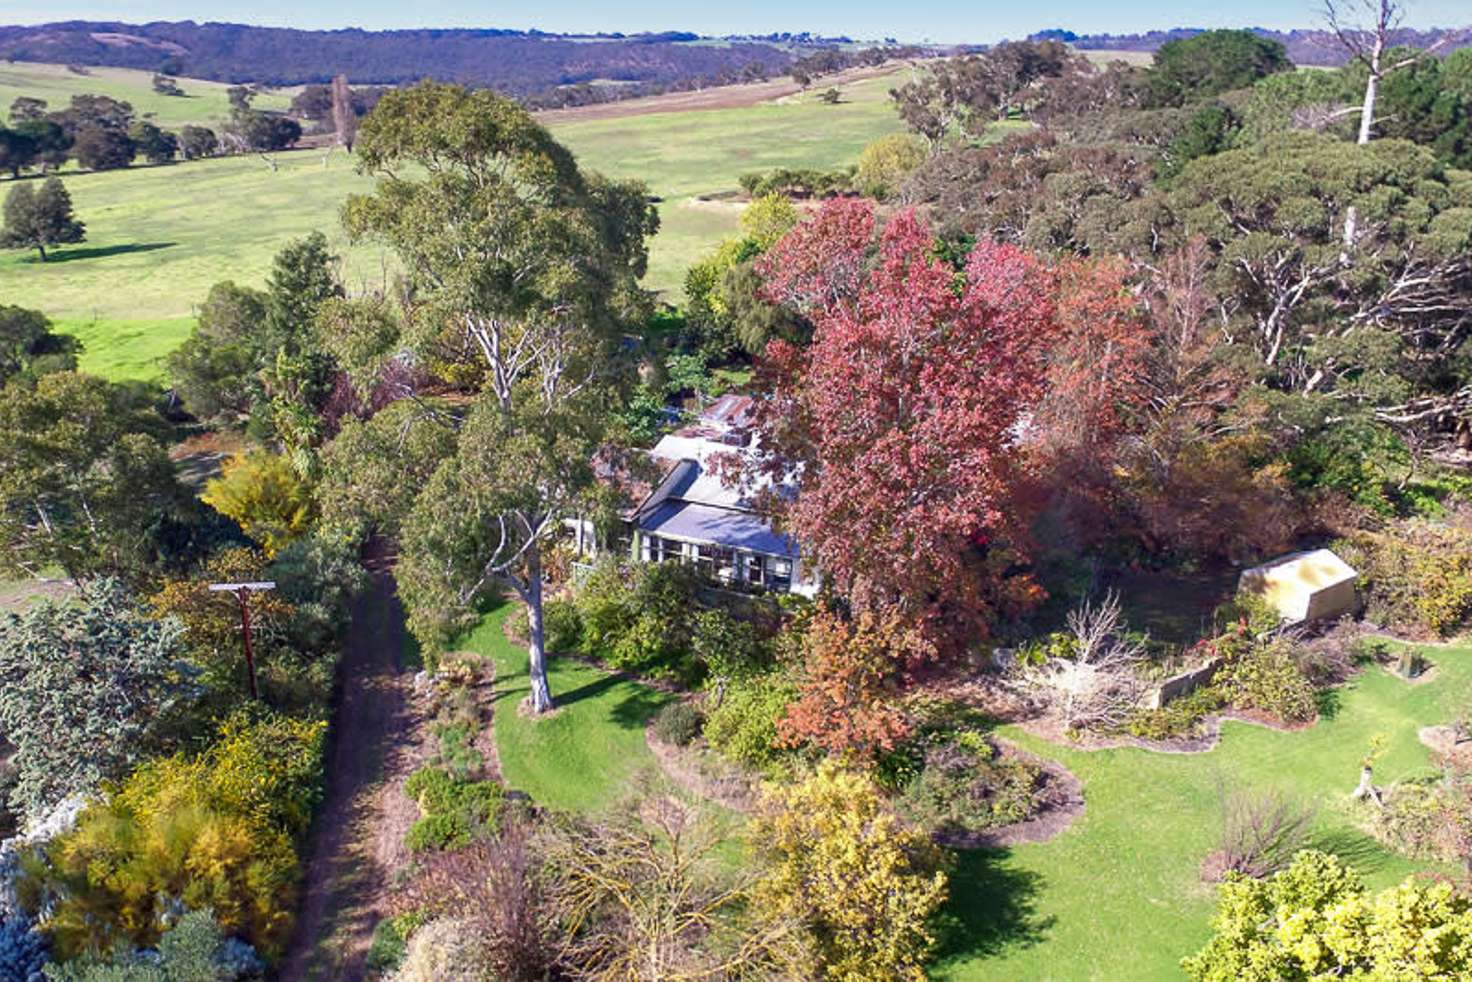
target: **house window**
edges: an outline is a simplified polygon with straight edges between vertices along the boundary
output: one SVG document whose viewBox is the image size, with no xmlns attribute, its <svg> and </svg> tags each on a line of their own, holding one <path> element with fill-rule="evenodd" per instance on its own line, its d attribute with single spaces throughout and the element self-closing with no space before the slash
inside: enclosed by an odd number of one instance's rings
<svg viewBox="0 0 1472 982">
<path fill-rule="evenodd" d="M 735 565 L 736 555 L 734 549 L 712 544 L 700 544 L 695 547 L 695 560 L 702 576 L 716 581 L 729 582 L 735 578 Z"/>
<path fill-rule="evenodd" d="M 745 554 L 745 576 L 746 582 L 754 586 L 761 586 L 765 582 L 764 571 L 766 557 L 760 554 Z"/>
<path fill-rule="evenodd" d="M 791 592 L 793 565 L 790 559 L 778 557 L 772 557 L 769 561 L 771 572 L 768 582 L 769 589 L 779 592 Z"/>
<path fill-rule="evenodd" d="M 669 560 L 680 560 L 682 556 L 682 548 L 679 542 L 674 541 L 651 535 L 643 535 L 642 540 L 641 557 L 644 562 L 663 562 Z"/>
</svg>

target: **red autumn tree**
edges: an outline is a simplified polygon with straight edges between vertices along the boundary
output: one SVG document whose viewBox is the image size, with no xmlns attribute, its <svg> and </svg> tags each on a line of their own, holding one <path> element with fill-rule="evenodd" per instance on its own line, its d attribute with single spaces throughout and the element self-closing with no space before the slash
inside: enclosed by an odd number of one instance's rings
<svg viewBox="0 0 1472 982">
<path fill-rule="evenodd" d="M 866 199 L 830 199 L 813 217 L 794 228 L 754 263 L 755 269 L 763 281 L 763 294 L 769 302 L 787 307 L 807 316 L 850 302 L 857 296 L 863 279 L 867 252 L 872 242 L 875 224 L 873 202 Z"/>
<path fill-rule="evenodd" d="M 884 232 L 874 264 L 860 275 L 851 300 L 843 295 L 812 310 L 814 342 L 806 351 L 778 341 L 770 346 L 762 367 L 770 395 L 756 413 L 760 462 L 769 473 L 797 484 L 797 496 L 777 503 L 776 512 L 852 609 L 905 625 L 903 649 L 892 653 L 899 665 L 953 654 L 984 637 L 997 614 L 1022 609 L 1038 597 L 1032 580 L 1012 573 L 1025 554 L 1027 520 L 1016 499 L 1022 460 L 1018 434 L 1045 389 L 1048 347 L 1058 334 L 1055 274 L 1034 257 L 1012 246 L 978 244 L 961 275 L 936 257 L 928 228 L 909 211 L 892 218 Z M 855 205 L 829 206 L 792 233 L 806 255 L 855 255 Z M 824 234 L 842 239 L 837 245 L 819 242 Z"/>
<path fill-rule="evenodd" d="M 1046 501 L 1048 537 L 1065 536 L 1074 548 L 1115 531 L 1125 504 L 1120 492 L 1119 467 L 1121 438 L 1138 431 L 1150 394 L 1148 383 L 1155 333 L 1132 286 L 1130 266 L 1117 257 L 1062 260 L 1056 268 L 1059 334 L 1049 353 L 1045 395 L 1028 424 L 1025 440 L 1040 499 Z"/>
<path fill-rule="evenodd" d="M 834 754 L 852 754 L 865 759 L 894 747 L 909 733 L 909 725 L 898 703 L 894 652 L 916 645 L 896 616 L 883 617 L 861 611 L 851 622 L 827 610 L 814 615 L 803 634 L 802 692 L 778 724 L 778 737 L 788 745 L 814 744 Z"/>
</svg>

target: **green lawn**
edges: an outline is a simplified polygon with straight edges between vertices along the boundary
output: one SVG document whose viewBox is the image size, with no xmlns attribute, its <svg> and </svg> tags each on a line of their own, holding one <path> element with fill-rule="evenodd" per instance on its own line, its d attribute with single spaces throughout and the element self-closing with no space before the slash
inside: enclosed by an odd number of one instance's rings
<svg viewBox="0 0 1472 982">
<path fill-rule="evenodd" d="M 1337 692 L 1332 715 L 1306 731 L 1288 734 L 1228 721 L 1219 747 L 1203 755 L 1171 755 L 1128 749 L 1094 752 L 1070 751 L 1008 729 L 1005 734 L 1028 748 L 1066 764 L 1084 782 L 1087 811 L 1074 826 L 1053 842 L 962 856 L 954 877 L 952 910 L 959 922 L 936 975 L 954 979 L 1179 979 L 1178 961 L 1206 941 L 1215 893 L 1197 880 L 1197 863 L 1216 843 L 1220 825 L 1219 787 L 1281 790 L 1320 804 L 1318 842 L 1360 870 L 1373 887 L 1389 885 L 1424 865 L 1393 857 L 1352 826 L 1346 799 L 1358 779 L 1358 762 L 1376 733 L 1391 741 L 1376 773 L 1382 785 L 1427 766 L 1429 754 L 1416 738 L 1419 727 L 1448 722 L 1472 697 L 1472 648 L 1426 649 L 1437 668 L 1434 678 L 1414 687 L 1374 667 Z"/>
<path fill-rule="evenodd" d="M 152 91 L 152 73 L 130 69 L 89 67 L 86 75 L 78 74 L 61 65 L 12 62 L 0 64 L 0 112 L 7 114 L 12 101 L 21 95 L 47 100 L 51 110 L 66 108 L 74 94 L 102 95 L 131 103 L 137 116 L 146 116 L 166 128 L 176 128 L 186 124 L 209 125 L 229 117 L 229 104 L 226 94 L 229 84 L 182 78 L 177 81 L 185 96 L 165 96 Z M 265 90 L 253 103 L 260 109 L 280 110 L 287 108 L 295 90 Z"/>
<path fill-rule="evenodd" d="M 1347 795 L 1358 779 L 1358 761 L 1378 733 L 1390 740 L 1376 773 L 1382 785 L 1427 767 L 1429 754 L 1416 738 L 1419 727 L 1449 721 L 1472 697 L 1472 647 L 1426 649 L 1437 670 L 1431 680 L 1413 686 L 1373 667 L 1333 694 L 1325 718 L 1308 730 L 1290 734 L 1228 721 L 1220 746 L 1205 754 L 1175 755 L 1136 750 L 1072 751 L 1006 727 L 1005 736 L 1070 768 L 1084 782 L 1087 812 L 1052 843 L 957 854 L 946 933 L 935 977 L 959 980 L 1179 979 L 1178 962 L 1207 939 L 1215 892 L 1196 875 L 1200 860 L 1216 846 L 1220 823 L 1220 788 L 1280 790 L 1320 806 L 1314 844 L 1338 853 L 1376 887 L 1389 885 L 1426 866 L 1390 855 L 1354 827 Z M 525 694 L 525 652 L 504 640 L 504 610 L 489 617 L 463 644 L 494 659 L 498 674 L 495 733 L 506 783 L 552 806 L 597 810 L 619 799 L 631 775 L 652 765 L 642 728 L 664 698 L 646 687 L 569 660 L 554 660 L 550 680 L 562 708 L 554 718 L 533 723 L 514 710 Z"/>
<path fill-rule="evenodd" d="M 637 772 L 658 767 L 644 740 L 645 725 L 668 698 L 645 686 L 566 658 L 553 658 L 549 667 L 549 680 L 558 708 L 552 717 L 538 720 L 518 713 L 517 708 L 527 693 L 526 649 L 510 644 L 503 632 L 503 621 L 514 607 L 508 605 L 485 618 L 478 628 L 461 641 L 461 646 L 490 658 L 497 668 L 493 726 L 503 779 L 508 787 L 525 792 L 541 805 L 584 812 L 599 811 L 619 801 Z"/>
<path fill-rule="evenodd" d="M 255 286 L 263 282 L 272 256 L 289 239 L 320 228 L 344 257 L 349 288 L 381 283 L 392 264 L 377 246 L 348 247 L 338 223 L 339 206 L 349 193 L 369 189 L 346 155 L 303 151 L 278 155 L 276 173 L 254 156 L 65 177 L 79 216 L 88 226 L 88 241 L 42 264 L 31 253 L 0 252 L 0 302 L 39 308 L 87 343 L 83 367 L 115 377 L 158 378 L 161 358 L 187 335 L 193 310 L 214 282 L 227 278 Z M 557 124 L 553 130 L 588 166 L 618 177 L 644 179 L 660 199 L 662 230 L 652 244 L 648 286 L 678 296 L 687 266 L 735 229 L 740 207 L 694 200 L 697 195 L 734 189 L 740 173 L 778 166 L 832 168 L 851 164 L 865 144 L 901 125 L 886 98 L 892 79 L 876 78 L 848 85 L 843 103 L 827 107 L 808 94 L 750 108 L 683 112 Z M 51 81 L 75 87 L 94 78 L 67 78 L 63 68 Z M 33 77 L 24 91 L 46 96 Z"/>
</svg>

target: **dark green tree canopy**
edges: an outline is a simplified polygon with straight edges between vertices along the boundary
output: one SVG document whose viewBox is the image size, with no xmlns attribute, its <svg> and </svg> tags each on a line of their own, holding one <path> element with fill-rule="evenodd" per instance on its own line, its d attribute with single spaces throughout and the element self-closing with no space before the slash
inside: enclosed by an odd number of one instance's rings
<svg viewBox="0 0 1472 982">
<path fill-rule="evenodd" d="M 260 396 L 260 383 L 256 375 L 265 363 L 259 341 L 264 334 L 268 298 L 259 291 L 227 281 L 214 284 L 197 313 L 196 325 L 184 343 L 167 357 L 169 379 L 188 411 L 207 422 L 244 424 Z"/>
<path fill-rule="evenodd" d="M 62 372 L 42 376 L 33 383 L 13 381 L 0 393 L 0 570 L 12 575 L 34 576 L 58 566 L 75 580 L 109 574 L 130 575 L 153 559 L 154 532 L 163 517 L 179 513 L 190 500 L 178 481 L 163 441 L 168 428 L 146 394 L 86 374 Z"/>
<path fill-rule="evenodd" d="M 32 380 L 46 374 L 74 370 L 82 347 L 77 339 L 69 335 L 53 333 L 51 322 L 40 312 L 15 306 L 0 306 L 0 387 L 13 378 Z"/>
<path fill-rule="evenodd" d="M 1175 105 L 1245 87 L 1266 76 L 1291 70 L 1293 66 L 1281 42 L 1261 37 L 1248 30 L 1212 30 L 1187 38 L 1167 42 L 1156 51 L 1150 74 L 1152 96 L 1157 105 Z"/>
<path fill-rule="evenodd" d="M 335 335 L 328 342 L 357 380 L 405 352 L 452 384 L 479 389 L 479 398 L 459 437 L 456 455 L 438 469 L 404 524 L 399 580 L 412 609 L 411 625 L 431 644 L 444 641 L 443 626 L 470 611 L 481 593 L 509 583 L 529 606 L 531 701 L 538 712 L 552 708 L 542 645 L 541 552 L 594 485 L 590 460 L 610 411 L 606 394 L 624 326 L 647 311 L 648 298 L 637 286 L 647 262 L 646 238 L 657 229 L 657 215 L 642 184 L 610 181 L 578 169 L 572 155 L 518 105 L 488 91 L 428 82 L 386 94 L 358 131 L 358 169 L 378 178 L 373 194 L 353 196 L 344 209 L 344 225 L 355 238 L 380 238 L 396 251 L 406 269 L 408 305 L 400 312 L 372 302 L 336 305 L 331 313 Z"/>
<path fill-rule="evenodd" d="M 50 176 L 37 190 L 29 183 L 19 183 L 13 186 L 6 199 L 4 211 L 4 226 L 0 233 L 0 246 L 37 249 L 42 262 L 46 260 L 46 249 L 57 245 L 79 243 L 85 240 L 85 225 L 75 218 L 69 193 L 59 178 Z"/>
</svg>

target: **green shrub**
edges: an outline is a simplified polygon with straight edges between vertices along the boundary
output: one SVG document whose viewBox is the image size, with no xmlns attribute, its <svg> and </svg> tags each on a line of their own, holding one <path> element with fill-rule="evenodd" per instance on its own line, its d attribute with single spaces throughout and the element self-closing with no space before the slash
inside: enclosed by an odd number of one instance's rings
<svg viewBox="0 0 1472 982">
<path fill-rule="evenodd" d="M 777 741 L 777 723 L 785 714 L 788 706 L 798 695 L 797 686 L 779 672 L 732 681 L 719 705 L 708 707 L 704 733 L 710 745 L 729 758 L 757 768 L 769 769 L 787 754 Z"/>
<path fill-rule="evenodd" d="M 977 832 L 1023 821 L 1039 810 L 1043 771 L 1039 764 L 1021 757 L 1000 755 L 995 745 L 975 730 L 965 730 L 926 748 L 919 773 L 906 786 L 899 800 L 900 813 L 929 831 L 951 833 Z"/>
<path fill-rule="evenodd" d="M 1157 709 L 1143 709 L 1135 713 L 1126 724 L 1126 730 L 1130 735 L 1146 740 L 1161 741 L 1177 737 L 1197 734 L 1204 718 L 1223 707 L 1226 699 L 1221 689 L 1213 684 L 1200 688 Z"/>
<path fill-rule="evenodd" d="M 738 620 L 722 609 L 704 610 L 695 617 L 692 638 L 692 650 L 710 676 L 729 679 L 758 673 L 771 665 L 771 656 L 754 625 L 746 621 Z"/>
<path fill-rule="evenodd" d="M 546 649 L 550 652 L 559 653 L 568 653 L 578 651 L 582 637 L 582 623 L 578 610 L 572 602 L 565 600 L 551 600 L 544 605 L 544 640 Z"/>
<path fill-rule="evenodd" d="M 422 816 L 410 829 L 406 842 L 411 851 L 458 849 L 469 844 L 473 839 L 498 832 L 505 802 L 503 789 L 495 781 L 461 781 L 439 767 L 423 767 L 409 776 L 404 785 L 405 794 L 418 803 Z"/>
<path fill-rule="evenodd" d="M 1402 630 L 1433 635 L 1447 636 L 1472 621 L 1472 530 L 1415 519 L 1397 523 L 1383 532 L 1357 532 L 1333 545 L 1337 552 L 1361 573 L 1360 587 L 1369 619 Z"/>
<path fill-rule="evenodd" d="M 484 762 L 483 756 L 474 744 L 478 729 L 473 724 L 465 721 L 458 721 L 453 723 L 437 725 L 436 731 L 440 744 L 438 758 L 449 773 L 459 780 L 466 780 L 481 768 Z"/>
<path fill-rule="evenodd" d="M 471 831 L 463 815 L 449 811 L 426 815 L 415 821 L 407 833 L 406 843 L 411 852 L 434 851 L 447 851 L 462 848 L 471 842 Z"/>
<path fill-rule="evenodd" d="M 1217 678 L 1217 684 L 1230 703 L 1240 709 L 1257 709 L 1287 723 L 1308 722 L 1317 716 L 1317 698 L 1315 689 L 1299 668 L 1291 652 L 1291 643 L 1284 638 L 1270 641 L 1256 641 L 1244 652 L 1228 659 Z"/>
<path fill-rule="evenodd" d="M 654 733 L 661 742 L 678 746 L 686 746 L 700 735 L 704 721 L 702 714 L 696 706 L 689 702 L 679 701 L 665 706 L 656 716 L 653 722 Z"/>
<path fill-rule="evenodd" d="M 400 966 L 406 956 L 409 940 L 413 933 L 427 921 L 427 915 L 416 911 L 379 920 L 375 926 L 366 960 L 366 967 L 372 972 L 386 975 Z"/>
<path fill-rule="evenodd" d="M 698 681 L 701 670 L 690 652 L 697 577 L 693 569 L 678 563 L 642 564 L 627 569 L 614 562 L 603 562 L 581 583 L 575 603 L 581 622 L 581 652 L 601 660 L 615 668 L 657 677 L 676 677 L 688 683 Z"/>
<path fill-rule="evenodd" d="M 1472 836 L 1472 787 L 1468 786 L 1469 776 L 1448 783 L 1441 774 L 1400 782 L 1385 795 L 1385 807 L 1376 811 L 1373 818 L 1372 834 L 1389 848 L 1415 859 L 1454 862 L 1463 859 L 1463 836 Z"/>
</svg>

